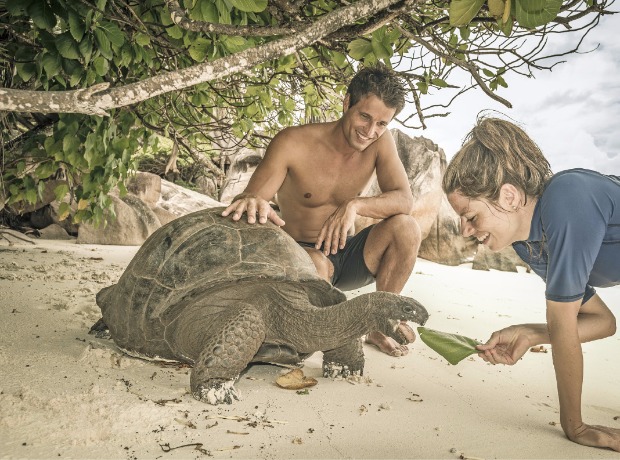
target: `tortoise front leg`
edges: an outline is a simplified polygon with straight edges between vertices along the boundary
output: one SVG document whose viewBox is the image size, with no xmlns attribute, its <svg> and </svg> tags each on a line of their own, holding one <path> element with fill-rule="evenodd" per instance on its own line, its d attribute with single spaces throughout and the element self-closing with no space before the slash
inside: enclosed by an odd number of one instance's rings
<svg viewBox="0 0 620 460">
<path fill-rule="evenodd" d="M 219 333 L 214 334 L 206 342 L 202 351 L 199 355 L 190 377 L 190 385 L 193 396 L 197 399 L 214 405 L 225 403 L 229 404 L 239 399 L 239 394 L 234 387 L 234 383 L 256 353 L 265 338 L 265 329 L 263 321 L 259 313 L 255 308 L 248 306 L 232 317 L 226 323 Z"/>
<path fill-rule="evenodd" d="M 355 374 L 362 375 L 364 366 L 364 357 L 362 343 L 362 339 L 356 339 L 338 348 L 323 352 L 323 376 L 332 378 L 339 377 L 347 377 Z"/>
</svg>

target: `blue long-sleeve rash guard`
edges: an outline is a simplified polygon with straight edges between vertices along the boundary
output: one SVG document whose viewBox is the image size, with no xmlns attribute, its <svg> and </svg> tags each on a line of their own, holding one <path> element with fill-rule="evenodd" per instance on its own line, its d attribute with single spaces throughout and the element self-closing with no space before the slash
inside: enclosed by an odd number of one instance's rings
<svg viewBox="0 0 620 460">
<path fill-rule="evenodd" d="M 585 304 L 595 293 L 594 287 L 606 287 L 620 284 L 620 177 L 607 175 L 584 169 L 572 169 L 556 174 L 551 178 L 535 207 L 528 241 L 516 241 L 513 246 L 519 256 L 540 276 L 546 281 L 546 298 L 553 301 L 570 302 L 582 298 Z"/>
</svg>

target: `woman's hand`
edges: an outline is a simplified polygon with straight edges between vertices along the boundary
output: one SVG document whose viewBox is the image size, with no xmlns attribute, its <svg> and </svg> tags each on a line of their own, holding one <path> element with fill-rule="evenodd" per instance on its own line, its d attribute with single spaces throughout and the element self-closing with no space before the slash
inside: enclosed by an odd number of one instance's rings
<svg viewBox="0 0 620 460">
<path fill-rule="evenodd" d="M 620 452 L 620 429 L 607 427 L 598 425 L 587 425 L 583 424 L 572 434 L 567 433 L 568 438 L 572 441 L 576 443 L 591 447 L 608 448 L 618 452 Z"/>
<path fill-rule="evenodd" d="M 475 348 L 482 352 L 477 355 L 487 362 L 494 364 L 503 364 L 514 365 L 528 350 L 532 346 L 542 342 L 533 339 L 546 330 L 546 325 L 542 324 L 532 324 L 530 325 L 517 325 L 511 326 L 493 333 L 488 341 L 483 345 L 479 345 Z"/>
</svg>

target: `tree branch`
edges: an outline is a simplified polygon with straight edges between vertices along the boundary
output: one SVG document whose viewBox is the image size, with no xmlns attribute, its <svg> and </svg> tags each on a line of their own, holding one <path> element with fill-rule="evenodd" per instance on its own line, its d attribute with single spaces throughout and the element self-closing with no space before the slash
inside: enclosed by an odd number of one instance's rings
<svg viewBox="0 0 620 460">
<path fill-rule="evenodd" d="M 109 89 L 107 83 L 100 83 L 89 88 L 75 91 L 50 91 L 46 92 L 19 90 L 0 88 L 0 110 L 23 112 L 58 113 L 82 113 L 92 115 L 107 116 L 107 110 L 137 103 L 165 93 L 181 90 L 198 84 L 228 76 L 235 73 L 246 71 L 263 62 L 281 56 L 289 55 L 340 29 L 343 25 L 350 24 L 362 18 L 371 16 L 401 0 L 361 0 L 353 4 L 326 14 L 298 34 L 290 36 L 213 61 L 200 64 L 174 72 L 162 73 L 136 83 Z"/>
<path fill-rule="evenodd" d="M 247 36 L 264 37 L 278 35 L 291 35 L 308 26 L 310 24 L 300 24 L 300 27 L 278 27 L 251 25 L 246 26 L 225 24 L 213 23 L 193 20 L 188 18 L 185 12 L 180 6 L 177 0 L 166 0 L 172 21 L 177 25 L 182 28 L 190 31 L 206 33 L 218 33 L 235 36 Z"/>
<path fill-rule="evenodd" d="M 465 61 L 458 59 L 451 55 L 440 50 L 424 40 L 416 36 L 407 30 L 396 24 L 395 27 L 411 40 L 421 45 L 437 56 L 443 58 L 457 66 L 469 72 L 485 94 L 491 98 L 501 103 L 507 107 L 512 109 L 512 104 L 507 100 L 501 97 L 490 90 L 478 72 L 476 66 L 470 62 Z"/>
</svg>

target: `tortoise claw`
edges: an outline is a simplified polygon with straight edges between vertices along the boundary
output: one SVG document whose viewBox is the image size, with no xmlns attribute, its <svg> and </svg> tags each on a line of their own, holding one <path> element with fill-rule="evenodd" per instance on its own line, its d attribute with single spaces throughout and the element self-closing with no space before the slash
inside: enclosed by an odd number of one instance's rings
<svg viewBox="0 0 620 460">
<path fill-rule="evenodd" d="M 192 390 L 192 393 L 195 399 L 205 402 L 212 405 L 215 405 L 223 403 L 230 404 L 235 400 L 240 400 L 240 395 L 234 386 L 234 380 L 231 381 L 217 382 L 207 385 L 201 384 L 197 386 L 197 388 Z"/>
</svg>

